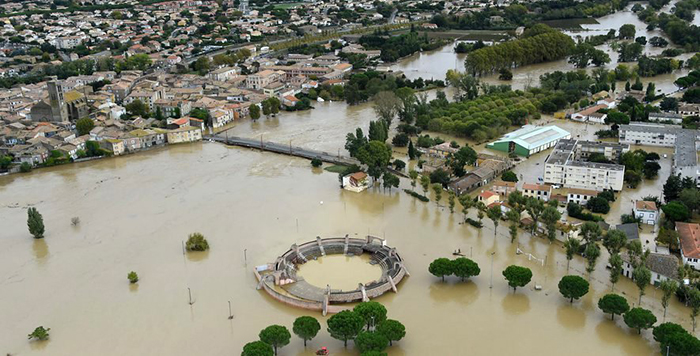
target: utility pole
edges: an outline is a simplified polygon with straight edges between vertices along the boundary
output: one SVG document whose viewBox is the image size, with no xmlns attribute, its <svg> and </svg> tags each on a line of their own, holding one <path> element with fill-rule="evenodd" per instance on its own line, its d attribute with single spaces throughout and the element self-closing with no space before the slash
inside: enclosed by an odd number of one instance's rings
<svg viewBox="0 0 700 356">
<path fill-rule="evenodd" d="M 229 314 L 228 319 L 231 320 L 233 319 L 232 309 L 231 308 L 231 303 L 229 299 L 228 304 L 229 310 Z"/>
<path fill-rule="evenodd" d="M 191 294 L 191 290 L 188 286 L 189 302 L 189 304 L 192 305 L 193 303 Z"/>
<path fill-rule="evenodd" d="M 244 258 L 245 264 L 247 267 L 247 249 L 244 249 Z"/>
</svg>

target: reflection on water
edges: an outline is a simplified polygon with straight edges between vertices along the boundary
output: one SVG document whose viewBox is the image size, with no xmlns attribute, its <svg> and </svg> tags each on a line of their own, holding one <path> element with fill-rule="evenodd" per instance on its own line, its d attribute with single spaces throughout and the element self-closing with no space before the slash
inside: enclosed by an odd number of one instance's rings
<svg viewBox="0 0 700 356">
<path fill-rule="evenodd" d="M 502 304 L 503 310 L 512 315 L 519 315 L 530 311 L 530 300 L 528 296 L 521 290 L 519 294 L 516 290 L 516 292 L 507 294 L 502 300 Z"/>
<path fill-rule="evenodd" d="M 315 260 L 311 260 L 299 266 L 298 275 L 302 277 L 311 284 L 320 288 L 325 288 L 326 285 L 330 285 L 331 289 L 337 289 L 348 291 L 358 288 L 358 282 L 366 285 L 373 281 L 378 281 L 382 275 L 382 269 L 377 265 L 370 265 L 370 256 L 367 254 L 352 257 L 338 254 L 334 254 L 320 257 Z"/>
<path fill-rule="evenodd" d="M 186 254 L 187 260 L 193 262 L 199 262 L 204 260 L 208 258 L 209 256 L 210 250 L 205 250 L 207 251 L 187 251 Z"/>
<path fill-rule="evenodd" d="M 42 264 L 46 262 L 47 256 L 49 256 L 49 252 L 47 243 L 46 243 L 45 239 L 34 239 L 32 246 L 33 253 L 38 263 Z"/>
<path fill-rule="evenodd" d="M 562 304 L 557 307 L 557 319 L 560 324 L 565 327 L 573 330 L 580 329 L 585 327 L 586 321 L 586 312 L 580 309 L 575 305 L 566 305 Z"/>
</svg>

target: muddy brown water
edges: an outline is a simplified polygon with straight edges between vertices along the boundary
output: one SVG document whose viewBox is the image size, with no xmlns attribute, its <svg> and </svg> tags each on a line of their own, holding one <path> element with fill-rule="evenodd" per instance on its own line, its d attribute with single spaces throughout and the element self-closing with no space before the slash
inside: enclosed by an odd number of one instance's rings
<svg viewBox="0 0 700 356">
<path fill-rule="evenodd" d="M 570 306 L 558 293 L 556 283 L 566 272 L 564 254 L 560 244 L 550 244 L 522 233 L 518 241 L 521 249 L 547 261 L 546 265 L 514 253 L 518 245 L 510 243 L 504 222 L 495 240 L 490 220 L 481 231 L 459 224 L 462 217 L 432 203 L 423 203 L 397 191 L 374 189 L 358 194 L 338 189 L 337 175 L 309 167 L 308 161 L 209 143 L 167 147 L 140 154 L 48 169 L 0 178 L 0 223 L 4 247 L 0 252 L 0 346 L 3 352 L 27 355 L 122 354 L 217 355 L 237 354 L 244 343 L 256 339 L 259 329 L 275 323 L 290 327 L 294 318 L 304 314 L 318 315 L 282 305 L 256 290 L 251 267 L 271 261 L 291 245 L 321 236 L 363 235 L 367 232 L 384 237 L 404 256 L 412 276 L 401 283 L 398 294 L 388 294 L 378 299 L 388 307 L 390 317 L 403 321 L 409 336 L 388 350 L 391 355 L 457 354 L 588 355 L 652 355 L 658 351 L 648 331 L 639 336 L 625 327 L 620 318 L 613 323 L 595 307 L 597 299 L 610 290 L 602 258 L 592 278 L 592 290 L 586 297 Z M 427 264 L 436 257 L 448 257 L 457 247 L 481 265 L 481 275 L 468 282 L 441 282 L 427 273 Z M 351 347 L 346 351 L 323 330 L 304 352 L 301 340 L 294 338 L 280 353 L 284 355 L 307 355 L 317 346 L 329 346 L 335 355 L 357 354 Z M 533 268 L 534 282 L 512 294 L 499 272 L 512 263 Z M 48 231 L 44 240 L 35 240 L 26 232 L 26 206 L 35 206 L 43 213 Z M 209 239 L 212 250 L 205 254 L 183 256 L 181 242 L 192 232 L 200 231 Z M 28 342 L 25 335 L 39 325 L 53 328 L 48 342 Z M 286 115 L 280 116 L 281 137 L 297 131 L 284 120 L 331 120 L 324 116 L 301 119 Z M 674 303 L 668 318 L 689 327 L 688 310 Z M 662 316 L 657 292 L 650 287 L 642 303 Z M 636 303 L 637 291 L 633 284 L 623 278 L 616 288 Z M 133 269 L 142 277 L 137 286 L 130 286 L 125 275 Z M 576 257 L 569 272 L 583 275 L 584 261 Z M 493 288 L 489 288 L 490 253 L 494 251 Z M 76 228 L 69 223 L 72 216 L 79 216 L 82 222 Z M 538 165 L 517 168 L 535 175 Z M 232 301 L 234 320 L 228 320 L 228 301 Z M 240 122 L 250 130 L 261 123 Z M 192 290 L 194 304 L 189 306 L 188 287 Z M 533 284 L 543 285 L 543 291 L 533 291 Z"/>
<path fill-rule="evenodd" d="M 363 236 L 368 233 L 383 237 L 404 257 L 411 276 L 400 284 L 398 294 L 388 293 L 377 300 L 389 309 L 389 316 L 406 324 L 407 337 L 387 350 L 390 355 L 505 355 L 654 355 L 659 351 L 648 330 L 640 336 L 626 327 L 619 316 L 614 322 L 596 308 L 598 298 L 610 291 L 604 251 L 592 276 L 590 293 L 572 305 L 559 295 L 556 282 L 567 273 L 564 251 L 559 243 L 551 244 L 522 232 L 516 245 L 507 236 L 507 223 L 500 223 L 495 239 L 492 222 L 485 218 L 482 231 L 460 224 L 462 217 L 435 203 L 423 203 L 395 189 L 389 193 L 377 188 L 357 194 L 339 189 L 337 175 L 313 168 L 305 160 L 205 142 L 156 149 L 139 154 L 39 170 L 23 175 L 0 176 L 0 352 L 18 355 L 237 355 L 245 343 L 257 339 L 258 331 L 272 323 L 290 327 L 297 316 L 309 314 L 322 319 L 323 329 L 305 351 L 302 341 L 293 336 L 290 344 L 280 350 L 280 355 L 311 355 L 315 347 L 328 346 L 332 355 L 357 355 L 352 345 L 346 350 L 325 331 L 325 319 L 320 314 L 287 307 L 256 290 L 252 267 L 270 262 L 294 243 L 307 241 L 319 236 Z M 376 118 L 370 104 L 348 106 L 342 103 L 317 103 L 312 111 L 284 114 L 255 122 L 241 120 L 229 132 L 233 135 L 253 137 L 331 152 L 342 150 L 346 134 Z M 447 257 L 457 248 L 481 265 L 481 275 L 463 283 L 449 277 L 444 283 L 428 274 L 427 266 L 434 258 Z M 663 180 L 656 179 L 624 193 L 608 216 L 611 223 L 630 208 L 632 199 L 659 192 Z M 345 276 L 351 284 L 364 280 L 367 272 L 348 270 L 345 263 L 324 270 L 309 264 L 308 276 L 323 281 Z M 512 293 L 500 273 L 510 263 L 533 269 L 533 283 Z M 34 240 L 26 230 L 26 209 L 34 205 L 44 216 L 47 232 L 44 240 Z M 212 245 L 209 252 L 183 255 L 182 242 L 195 230 L 204 234 Z M 529 182 L 541 175 L 545 152 L 514 168 Z M 689 310 L 673 300 L 667 319 L 690 328 Z M 660 292 L 649 286 L 642 303 L 661 320 Z M 40 324 L 52 328 L 50 341 L 29 343 L 25 336 Z M 597 128 L 566 122 L 553 122 L 584 138 L 590 137 Z M 615 290 L 626 295 L 630 303 L 637 303 L 637 288 L 623 277 Z M 585 261 L 576 256 L 568 273 L 584 275 Z M 141 276 L 137 285 L 129 285 L 126 274 L 133 270 Z M 662 160 L 662 177 L 670 170 L 670 159 Z M 533 255 L 537 260 L 516 254 L 517 248 Z M 228 301 L 232 304 L 234 319 L 228 320 Z M 405 159 L 405 151 L 395 150 L 395 158 Z M 79 226 L 71 226 L 72 216 L 81 219 Z M 410 188 L 409 182 L 403 179 L 401 188 Z"/>
</svg>

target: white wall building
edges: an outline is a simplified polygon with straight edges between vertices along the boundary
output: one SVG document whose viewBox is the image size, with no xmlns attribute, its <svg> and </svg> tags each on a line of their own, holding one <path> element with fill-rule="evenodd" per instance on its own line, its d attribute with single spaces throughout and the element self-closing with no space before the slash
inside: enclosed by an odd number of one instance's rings
<svg viewBox="0 0 700 356">
<path fill-rule="evenodd" d="M 659 217 L 659 212 L 655 202 L 651 201 L 647 201 L 637 200 L 633 208 L 633 212 L 635 217 L 641 219 L 642 223 L 650 225 L 657 225 Z"/>
<path fill-rule="evenodd" d="M 625 167 L 618 164 L 587 162 L 587 157 L 594 153 L 601 153 L 609 159 L 614 160 L 623 152 L 629 150 L 629 146 L 610 143 L 601 143 L 572 140 L 560 140 L 554 150 L 545 161 L 544 183 L 559 185 L 569 188 L 587 189 L 599 191 L 608 189 L 619 191 L 623 188 L 623 182 Z"/>
</svg>

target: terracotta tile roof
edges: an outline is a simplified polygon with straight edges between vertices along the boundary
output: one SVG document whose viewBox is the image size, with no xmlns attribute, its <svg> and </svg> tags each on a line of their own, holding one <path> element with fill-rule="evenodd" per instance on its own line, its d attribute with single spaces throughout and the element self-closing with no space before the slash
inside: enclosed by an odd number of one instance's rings
<svg viewBox="0 0 700 356">
<path fill-rule="evenodd" d="M 493 196 L 497 196 L 499 195 L 495 193 L 490 191 L 486 191 L 482 193 L 479 196 L 483 198 L 483 199 L 487 199 Z"/>
<path fill-rule="evenodd" d="M 700 236 L 700 224 L 676 222 L 676 229 L 679 234 L 680 238 L 680 242 L 681 248 L 683 255 L 687 258 L 700 258 L 700 241 L 697 240 Z"/>
<path fill-rule="evenodd" d="M 658 211 L 657 206 L 656 208 L 656 203 L 652 201 L 641 201 L 639 200 L 635 202 L 635 206 L 637 210 L 641 210 Z"/>
<path fill-rule="evenodd" d="M 544 191 L 548 191 L 552 188 L 551 187 L 550 185 L 542 184 L 543 185 L 537 184 L 526 183 L 522 185 L 524 190 Z"/>
</svg>

